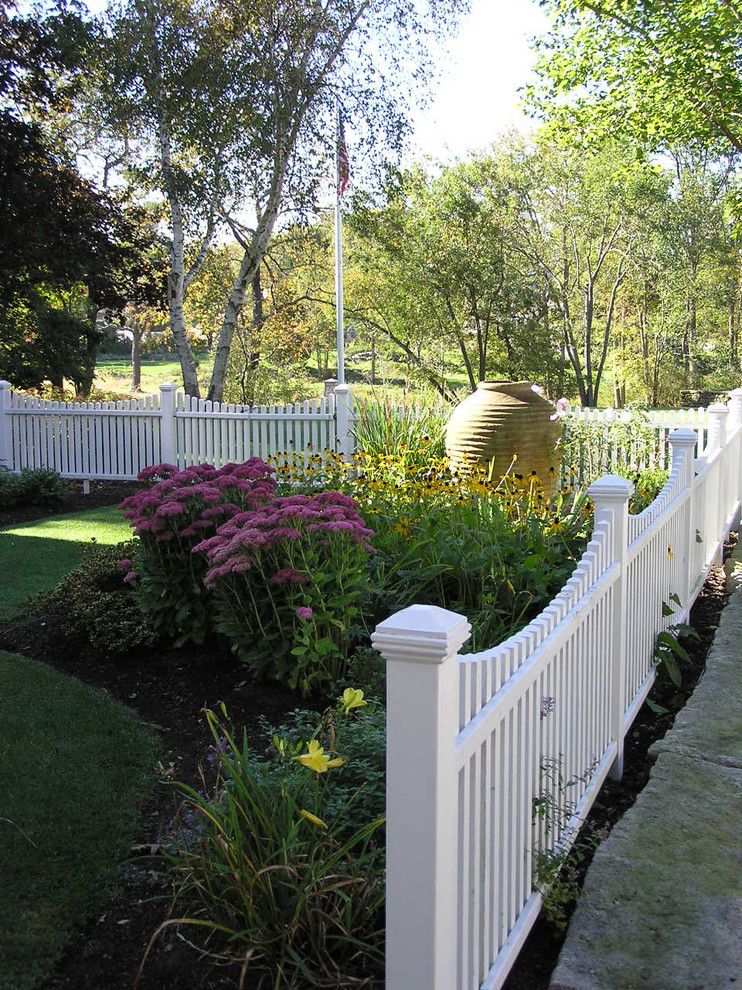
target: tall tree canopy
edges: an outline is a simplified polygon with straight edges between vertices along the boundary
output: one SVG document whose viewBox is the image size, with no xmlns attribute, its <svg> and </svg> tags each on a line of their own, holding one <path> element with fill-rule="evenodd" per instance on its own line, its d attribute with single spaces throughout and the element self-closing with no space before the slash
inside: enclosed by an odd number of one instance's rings
<svg viewBox="0 0 742 990">
<path fill-rule="evenodd" d="M 59 385 L 65 376 L 88 388 L 92 381 L 94 351 L 99 335 L 94 322 L 97 307 L 121 308 L 136 287 L 151 294 L 161 289 L 143 288 L 142 258 L 151 247 L 156 232 L 145 224 L 142 209 L 126 208 L 82 178 L 49 133 L 55 116 L 74 97 L 93 36 L 78 9 L 61 4 L 50 8 L 37 5 L 23 15 L 8 5 L 0 7 L 0 265 L 0 305 L 3 328 L 0 371 L 20 385 L 36 385 L 48 379 Z"/>
<path fill-rule="evenodd" d="M 318 191 L 326 181 L 333 149 L 336 98 L 352 117 L 369 150 L 397 149 L 405 130 L 410 88 L 428 72 L 426 37 L 447 27 L 467 0 L 286 0 L 127 0 L 107 16 L 108 60 L 98 79 L 98 90 L 111 126 L 134 151 L 129 174 L 137 174 L 143 187 L 159 193 L 167 203 L 170 245 L 169 300 L 170 322 L 187 392 L 198 395 L 196 367 L 185 320 L 186 296 L 218 231 L 228 230 L 241 248 L 241 261 L 225 308 L 217 341 L 209 398 L 221 398 L 237 322 L 281 211 L 303 212 L 316 205 Z"/>
<path fill-rule="evenodd" d="M 579 125 L 574 129 L 595 141 L 623 135 L 655 149 L 694 142 L 721 151 L 742 151 L 742 7 L 735 0 L 541 0 L 555 19 L 552 30 L 538 43 L 541 84 L 531 91 L 532 100 L 548 117 L 560 124 Z"/>
</svg>

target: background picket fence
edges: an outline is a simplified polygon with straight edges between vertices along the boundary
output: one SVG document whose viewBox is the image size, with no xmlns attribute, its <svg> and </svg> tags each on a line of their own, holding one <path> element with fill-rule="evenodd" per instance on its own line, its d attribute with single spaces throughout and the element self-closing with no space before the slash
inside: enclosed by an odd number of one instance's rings
<svg viewBox="0 0 742 990">
<path fill-rule="evenodd" d="M 655 680 L 655 646 L 658 633 L 687 616 L 712 564 L 720 560 L 725 536 L 738 521 L 742 483 L 742 391 L 732 392 L 729 405 L 709 407 L 705 448 L 697 459 L 698 434 L 686 426 L 670 432 L 671 474 L 659 497 L 637 517 L 627 513 L 632 484 L 609 474 L 590 486 L 596 514 L 593 535 L 572 577 L 547 608 L 522 631 L 486 652 L 459 654 L 471 631 L 466 617 L 434 606 L 414 604 L 382 622 L 372 636 L 374 645 L 387 660 L 387 990 L 496 990 L 501 987 L 540 910 L 539 865 L 557 863 L 570 847 L 606 775 L 622 776 L 624 738 Z M 677 595 L 674 616 L 663 614 Z"/>
<path fill-rule="evenodd" d="M 696 457 L 702 456 L 707 446 L 711 415 L 706 407 L 672 410 L 653 410 L 576 408 L 562 417 L 564 431 L 561 473 L 563 483 L 588 484 L 602 475 L 630 467 L 637 471 L 658 469 L 669 470 L 670 464 L 669 435 L 673 430 L 684 427 L 692 429 L 697 433 Z"/>
<path fill-rule="evenodd" d="M 164 462 L 184 467 L 205 461 L 219 466 L 230 461 L 241 462 L 255 455 L 266 460 L 280 454 L 296 454 L 307 461 L 312 452 L 336 451 L 348 458 L 354 450 L 352 400 L 348 386 L 337 386 L 330 396 L 292 404 L 249 407 L 190 398 L 177 391 L 176 385 L 162 385 L 159 395 L 115 402 L 53 402 L 14 392 L 8 382 L 0 382 L 0 465 L 17 472 L 24 468 L 49 467 L 67 478 L 121 480 L 135 479 L 142 468 Z"/>
</svg>

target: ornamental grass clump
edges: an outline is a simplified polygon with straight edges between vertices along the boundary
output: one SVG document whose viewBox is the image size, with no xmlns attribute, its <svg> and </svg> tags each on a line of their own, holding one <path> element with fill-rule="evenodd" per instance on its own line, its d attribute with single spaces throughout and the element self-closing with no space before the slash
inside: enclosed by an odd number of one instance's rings
<svg viewBox="0 0 742 990">
<path fill-rule="evenodd" d="M 172 465 L 163 464 L 144 469 L 138 478 L 147 487 L 124 500 L 121 506 L 140 540 L 137 569 L 128 571 L 124 579 L 135 587 L 138 599 L 155 632 L 170 637 L 178 646 L 188 641 L 202 644 L 209 629 L 209 611 L 204 578 L 208 568 L 202 556 L 192 553 L 194 546 L 213 534 L 224 522 L 247 509 L 254 509 L 266 503 L 275 491 L 274 470 L 257 457 L 242 464 L 228 464 L 218 470 L 207 463 L 180 470 Z"/>
<path fill-rule="evenodd" d="M 323 492 L 313 496 L 301 495 L 276 497 L 262 507 L 235 514 L 211 537 L 197 544 L 193 553 L 208 562 L 203 584 L 212 594 L 215 628 L 229 639 L 233 649 L 254 674 L 271 677 L 305 694 L 330 688 L 343 676 L 351 644 L 356 634 L 355 621 L 360 615 L 368 579 L 367 561 L 372 549 L 369 541 L 374 534 L 359 514 L 355 500 L 338 492 Z"/>
<path fill-rule="evenodd" d="M 212 959 L 242 964 L 242 978 L 252 986 L 333 988 L 374 985 L 383 970 L 384 849 L 378 833 L 384 818 L 365 818 L 358 791 L 351 790 L 341 781 L 350 761 L 344 747 L 365 720 L 366 704 L 361 690 L 347 689 L 337 705 L 315 720 L 314 731 L 295 742 L 274 734 L 271 756 L 259 756 L 249 748 L 245 732 L 240 742 L 230 727 L 225 711 L 204 713 L 213 737 L 212 757 L 197 790 L 185 783 L 175 784 L 184 800 L 170 837 L 164 844 L 176 884 L 175 919 L 164 922 L 149 944 L 151 949 L 159 932 L 171 925 L 189 925 L 210 935 L 207 951 Z"/>
</svg>

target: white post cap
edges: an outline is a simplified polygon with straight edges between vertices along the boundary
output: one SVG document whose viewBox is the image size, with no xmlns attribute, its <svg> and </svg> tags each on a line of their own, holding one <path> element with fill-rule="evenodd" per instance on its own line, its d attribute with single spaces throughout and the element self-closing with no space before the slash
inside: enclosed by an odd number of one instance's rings
<svg viewBox="0 0 742 990">
<path fill-rule="evenodd" d="M 373 646 L 386 659 L 422 663 L 442 663 L 450 656 L 456 654 L 471 634 L 471 626 L 465 616 L 434 605 L 414 604 L 392 615 L 377 626 L 371 638 Z"/>
<path fill-rule="evenodd" d="M 604 475 L 588 487 L 587 494 L 595 501 L 627 501 L 634 492 L 634 484 L 620 475 Z"/>
<path fill-rule="evenodd" d="M 668 435 L 668 439 L 671 445 L 676 447 L 689 446 L 694 446 L 698 440 L 697 432 L 687 427 L 682 427 L 674 430 Z"/>
<path fill-rule="evenodd" d="M 178 385 L 175 383 L 164 383 L 159 386 L 161 391 L 171 391 L 177 389 Z"/>
<path fill-rule="evenodd" d="M 708 407 L 708 411 L 710 414 L 723 416 L 728 414 L 730 410 L 727 404 L 721 403 L 714 403 Z"/>
</svg>

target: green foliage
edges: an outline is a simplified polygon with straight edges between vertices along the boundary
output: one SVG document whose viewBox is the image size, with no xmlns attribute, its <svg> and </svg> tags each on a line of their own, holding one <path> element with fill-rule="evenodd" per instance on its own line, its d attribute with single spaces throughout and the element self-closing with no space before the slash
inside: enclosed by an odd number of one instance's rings
<svg viewBox="0 0 742 990">
<path fill-rule="evenodd" d="M 576 805 L 569 791 L 580 783 L 589 779 L 591 772 L 590 768 L 583 774 L 568 780 L 564 777 L 561 758 L 545 760 L 541 766 L 541 793 L 534 800 L 532 814 L 534 831 L 539 837 L 535 843 L 532 861 L 533 883 L 543 896 L 542 909 L 545 916 L 559 931 L 566 929 L 570 910 L 580 892 L 580 870 L 585 860 L 589 860 L 605 834 L 575 818 Z"/>
<path fill-rule="evenodd" d="M 233 649 L 254 675 L 275 679 L 306 695 L 319 690 L 327 693 L 333 691 L 345 673 L 347 657 L 358 634 L 362 608 L 368 587 L 368 547 L 345 532 L 314 532 L 298 517 L 282 522 L 283 527 L 290 526 L 300 538 L 281 538 L 251 552 L 249 569 L 224 574 L 212 583 L 213 621 L 216 629 L 227 637 Z M 207 581 L 217 568 L 207 574 Z"/>
<path fill-rule="evenodd" d="M 206 569 L 202 559 L 191 553 L 191 547 L 174 541 L 170 544 L 161 544 L 150 541 L 139 553 L 135 596 L 154 634 L 169 640 L 178 647 L 190 642 L 201 646 L 212 629 L 209 595 L 203 584 Z"/>
<path fill-rule="evenodd" d="M 386 805 L 385 783 L 386 779 L 386 708 L 377 701 L 370 701 L 356 711 L 356 717 L 350 721 L 329 709 L 320 721 L 316 711 L 296 710 L 278 727 L 271 726 L 265 720 L 261 720 L 261 727 L 271 742 L 272 758 L 276 759 L 275 740 L 284 740 L 292 752 L 311 738 L 317 738 L 327 751 L 335 749 L 342 753 L 345 762 L 328 777 L 328 786 L 323 805 L 323 817 L 337 822 L 345 834 L 348 826 L 344 817 L 346 808 L 353 807 L 351 822 L 366 822 L 384 818 Z M 366 683 L 367 673 L 363 666 L 357 666 L 352 673 L 357 673 L 356 683 Z M 294 774 L 303 774 L 303 769 L 294 763 Z"/>
<path fill-rule="evenodd" d="M 0 468 L 0 509 L 8 509 L 18 506 L 34 506 L 54 508 L 60 505 L 68 493 L 68 484 L 57 472 L 44 468 L 31 469 L 25 468 L 18 474 L 14 474 L 4 468 Z"/>
<path fill-rule="evenodd" d="M 634 490 L 629 503 L 629 511 L 633 514 L 639 514 L 653 502 L 661 492 L 669 477 L 669 471 L 657 468 L 636 471 L 626 468 L 620 464 L 616 472 L 629 479 L 634 485 Z"/>
<path fill-rule="evenodd" d="M 375 458 L 394 455 L 405 472 L 411 469 L 424 467 L 430 460 L 445 457 L 445 429 L 450 410 L 440 404 L 434 405 L 430 403 L 400 406 L 387 399 L 372 398 L 357 403 L 354 432 L 359 450 Z"/>
<path fill-rule="evenodd" d="M 493 498 L 481 496 L 443 506 L 405 499 L 402 493 L 398 506 L 391 506 L 382 495 L 370 503 L 374 510 L 370 520 L 376 531 L 372 581 L 378 615 L 385 615 L 414 603 L 432 603 L 467 615 L 472 624 L 472 649 L 482 649 L 504 640 L 537 614 L 568 579 L 584 546 L 584 502 L 578 497 L 573 503 L 560 496 L 538 516 L 526 511 L 516 520 Z"/>
<path fill-rule="evenodd" d="M 136 540 L 114 546 L 89 546 L 85 551 L 81 565 L 62 580 L 55 589 L 40 598 L 40 604 L 57 618 L 60 635 L 70 643 L 86 642 L 104 657 L 118 656 L 152 646 L 157 641 L 152 626 L 138 604 L 130 585 L 124 583 L 124 574 L 119 563 L 122 558 L 135 558 L 137 553 Z"/>
<path fill-rule="evenodd" d="M 670 625 L 667 629 L 660 632 L 657 637 L 654 656 L 657 668 L 659 674 L 669 679 L 678 689 L 682 683 L 681 664 L 691 664 L 691 658 L 681 640 L 698 640 L 699 636 L 696 630 L 684 623 L 678 622 Z M 675 614 L 675 609 L 681 607 L 681 602 L 677 594 L 673 593 L 669 597 L 669 602 L 662 602 L 662 614 L 666 619 Z"/>
<path fill-rule="evenodd" d="M 742 84 L 740 80 L 742 33 L 738 6 L 725 0 L 643 0 L 639 3 L 626 3 L 621 0 L 547 0 L 546 7 L 555 17 L 551 31 L 537 43 L 542 56 L 537 68 L 542 84 L 530 93 L 532 102 L 575 141 L 581 137 L 595 142 L 620 133 L 652 150 L 693 143 L 711 150 L 742 150 Z"/>
<path fill-rule="evenodd" d="M 212 939 L 210 951 L 244 963 L 250 969 L 284 988 L 345 986 L 379 971 L 383 961 L 383 852 L 375 839 L 382 820 L 363 820 L 352 795 L 335 786 L 335 776 L 344 764 L 344 746 L 363 717 L 362 691 L 349 698 L 362 709 L 359 715 L 343 701 L 315 725 L 312 735 L 293 743 L 275 736 L 275 758 L 266 762 L 250 750 L 245 732 L 240 744 L 227 723 L 224 707 L 219 715 L 207 710 L 206 718 L 214 740 L 215 782 L 205 783 L 203 794 L 185 784 L 176 785 L 185 798 L 169 858 L 177 880 L 177 900 L 191 913 L 184 923 L 204 928 L 220 938 L 222 948 Z"/>
</svg>

